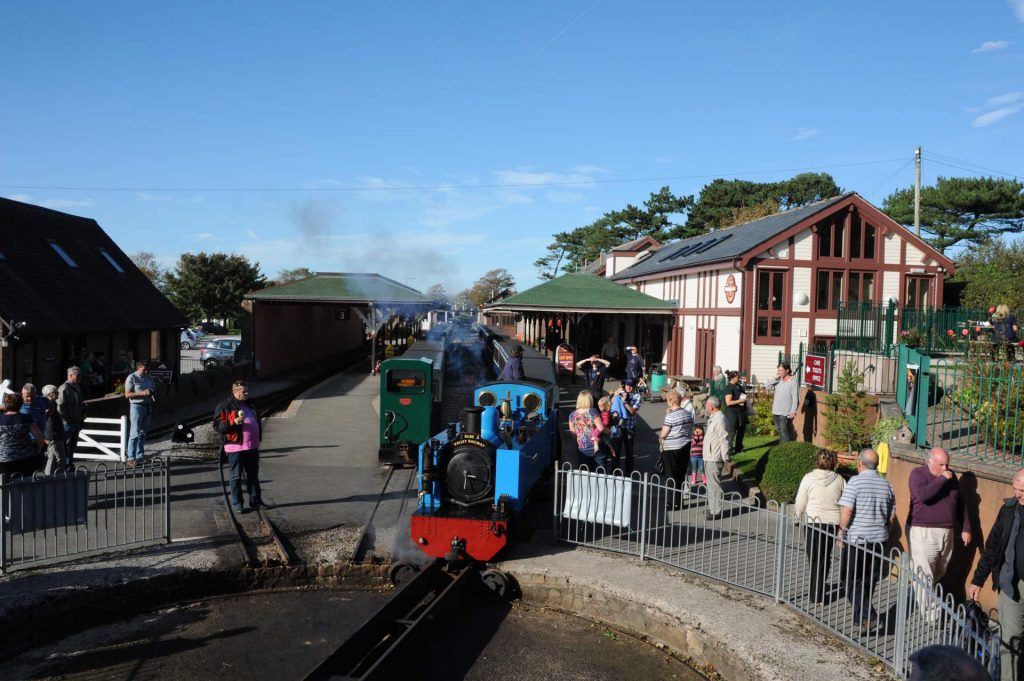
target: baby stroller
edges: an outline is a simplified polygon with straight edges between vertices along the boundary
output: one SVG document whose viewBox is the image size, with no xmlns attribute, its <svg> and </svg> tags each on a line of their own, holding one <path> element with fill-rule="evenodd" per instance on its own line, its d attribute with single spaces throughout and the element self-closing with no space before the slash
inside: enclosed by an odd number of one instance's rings
<svg viewBox="0 0 1024 681">
<path fill-rule="evenodd" d="M 637 379 L 636 391 L 640 396 L 642 401 L 650 402 L 656 400 L 649 387 L 649 380 L 647 376 L 642 376 Z"/>
</svg>

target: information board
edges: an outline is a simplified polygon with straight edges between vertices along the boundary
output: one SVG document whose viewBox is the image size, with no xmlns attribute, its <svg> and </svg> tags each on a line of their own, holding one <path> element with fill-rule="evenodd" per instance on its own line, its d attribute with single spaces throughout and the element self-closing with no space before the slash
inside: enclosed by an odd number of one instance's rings
<svg viewBox="0 0 1024 681">
<path fill-rule="evenodd" d="M 812 355 L 805 355 L 804 362 L 804 373 L 803 382 L 808 385 L 814 386 L 824 389 L 826 380 L 827 371 L 826 369 L 828 360 L 826 356 Z"/>
<path fill-rule="evenodd" d="M 556 363 L 559 370 L 573 374 L 575 370 L 575 354 L 574 347 L 569 344 L 560 344 L 556 350 Z"/>
</svg>

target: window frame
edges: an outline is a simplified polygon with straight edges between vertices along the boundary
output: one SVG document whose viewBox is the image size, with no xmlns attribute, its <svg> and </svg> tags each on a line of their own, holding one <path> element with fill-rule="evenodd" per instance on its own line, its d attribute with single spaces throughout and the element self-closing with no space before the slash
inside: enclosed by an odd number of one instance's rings
<svg viewBox="0 0 1024 681">
<path fill-rule="evenodd" d="M 931 286 L 933 277 L 926 275 L 906 274 L 903 290 L 904 296 L 904 306 L 917 309 L 925 308 L 929 306 L 929 300 L 931 297 Z M 910 287 L 912 283 L 918 284 L 917 301 L 911 302 Z M 921 295 L 920 284 L 924 284 L 924 301 L 920 301 Z"/>
<path fill-rule="evenodd" d="M 69 267 L 77 269 L 80 267 L 75 260 L 54 240 L 47 240 L 52 249 Z"/>
<path fill-rule="evenodd" d="M 788 299 L 786 294 L 789 285 L 788 276 L 789 269 L 757 268 L 756 273 L 756 289 L 753 303 L 754 311 L 754 343 L 762 345 L 784 345 L 786 342 L 789 313 L 786 303 Z M 760 309 L 761 291 L 761 275 L 768 275 L 768 308 Z M 759 323 L 762 318 L 767 320 L 767 334 L 763 335 L 760 332 Z M 779 335 L 772 335 L 772 327 L 774 320 L 778 320 L 779 326 Z M 777 297 L 779 304 L 779 309 L 772 309 L 771 303 L 773 297 Z M 776 291 L 776 281 L 780 290 Z"/>
<path fill-rule="evenodd" d="M 816 313 L 837 314 L 839 306 L 845 299 L 844 294 L 847 284 L 849 271 L 844 269 L 823 267 L 815 269 L 814 286 L 814 309 Z M 825 307 L 820 306 L 820 280 L 822 274 L 828 274 L 828 294 Z M 839 298 L 835 297 L 836 283 L 835 275 L 839 275 L 839 282 L 838 286 Z"/>
</svg>

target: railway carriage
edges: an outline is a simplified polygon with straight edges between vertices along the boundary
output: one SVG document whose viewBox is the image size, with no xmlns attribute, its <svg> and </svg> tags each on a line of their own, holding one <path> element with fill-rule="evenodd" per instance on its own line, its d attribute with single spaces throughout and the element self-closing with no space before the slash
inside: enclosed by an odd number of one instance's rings
<svg viewBox="0 0 1024 681">
<path fill-rule="evenodd" d="M 421 340 L 413 344 L 402 356 L 385 360 L 380 369 L 379 462 L 400 466 L 415 466 L 417 447 L 438 430 L 440 407 L 444 392 L 445 341 L 441 340 Z"/>
</svg>

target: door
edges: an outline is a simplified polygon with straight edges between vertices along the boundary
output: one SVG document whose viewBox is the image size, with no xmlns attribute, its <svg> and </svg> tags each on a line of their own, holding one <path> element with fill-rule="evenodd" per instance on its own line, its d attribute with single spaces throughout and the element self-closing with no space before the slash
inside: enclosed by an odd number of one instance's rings
<svg viewBox="0 0 1024 681">
<path fill-rule="evenodd" d="M 696 358 L 695 373 L 697 377 L 705 380 L 710 379 L 715 363 L 715 330 L 711 329 L 697 329 L 696 348 Z"/>
</svg>

